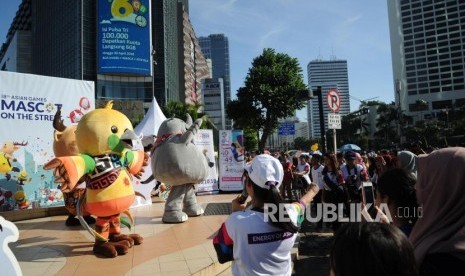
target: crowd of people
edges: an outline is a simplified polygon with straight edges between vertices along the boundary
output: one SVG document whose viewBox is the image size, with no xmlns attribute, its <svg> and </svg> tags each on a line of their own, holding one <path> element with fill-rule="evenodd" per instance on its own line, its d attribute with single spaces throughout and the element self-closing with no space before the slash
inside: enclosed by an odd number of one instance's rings
<svg viewBox="0 0 465 276">
<path fill-rule="evenodd" d="M 373 207 L 368 213 L 369 219 L 362 216 L 362 220 L 355 222 L 334 221 L 331 225 L 335 238 L 330 257 L 331 275 L 462 275 L 465 264 L 465 167 L 465 148 L 450 148 L 438 149 L 427 153 L 419 147 L 398 151 L 322 153 L 318 151 L 292 156 L 286 153 L 274 154 L 253 154 L 246 158 L 246 168 L 243 176 L 245 193 L 233 200 L 233 213 L 222 226 L 214 241 L 220 262 L 233 261 L 233 275 L 291 275 L 290 251 L 305 213 L 312 210 L 308 207 L 323 203 L 332 203 L 342 209 L 340 213 L 347 214 L 352 211 L 348 206 L 355 202 L 368 207 L 369 196 L 364 188 L 367 182 L 373 189 Z M 266 216 L 269 204 L 277 206 L 283 204 L 285 209 L 277 208 L 279 217 L 291 218 L 283 221 L 269 221 Z M 321 220 L 317 222 L 317 229 L 323 229 L 325 223 Z"/>
</svg>

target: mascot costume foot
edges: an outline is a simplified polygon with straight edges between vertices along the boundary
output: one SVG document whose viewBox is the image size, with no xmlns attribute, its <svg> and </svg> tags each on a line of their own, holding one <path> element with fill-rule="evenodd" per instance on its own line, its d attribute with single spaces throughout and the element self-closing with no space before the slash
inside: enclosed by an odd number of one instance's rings
<svg viewBox="0 0 465 276">
<path fill-rule="evenodd" d="M 64 192 L 70 192 L 81 180 L 85 178 L 86 186 L 85 198 L 80 199 L 77 210 L 81 223 L 96 238 L 93 249 L 93 253 L 107 257 L 113 257 L 126 254 L 131 246 L 142 244 L 142 237 L 136 234 L 125 235 L 121 234 L 120 223 L 120 214 L 124 213 L 129 216 L 133 225 L 133 220 L 128 210 L 135 198 L 135 193 L 132 184 L 132 175 L 139 178 L 148 162 L 148 157 L 143 150 L 132 150 L 132 141 L 138 139 L 129 120 L 124 114 L 112 109 L 112 100 L 103 108 L 96 109 L 84 115 L 78 124 L 75 132 L 77 144 L 79 149 L 79 155 L 58 157 L 45 164 L 44 169 L 54 169 L 55 182 L 60 183 L 60 189 Z M 91 229 L 82 217 L 83 210 L 96 217 L 95 229 Z"/>
<path fill-rule="evenodd" d="M 165 120 L 160 126 L 155 144 L 152 150 L 152 170 L 154 178 L 171 186 L 170 193 L 166 201 L 162 221 L 166 223 L 178 223 L 186 221 L 191 216 L 198 216 L 203 214 L 203 210 L 197 203 L 195 192 L 194 185 L 201 182 L 208 177 L 209 163 L 203 152 L 193 144 L 193 140 L 202 123 L 202 119 L 198 119 L 193 123 L 191 118 L 188 114 L 186 122 L 176 118 L 170 118 Z"/>
</svg>

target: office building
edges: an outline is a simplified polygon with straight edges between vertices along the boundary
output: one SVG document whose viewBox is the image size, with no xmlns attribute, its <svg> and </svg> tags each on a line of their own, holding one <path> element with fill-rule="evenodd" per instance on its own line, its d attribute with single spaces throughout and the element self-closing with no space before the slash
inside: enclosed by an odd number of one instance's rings
<svg viewBox="0 0 465 276">
<path fill-rule="evenodd" d="M 200 46 L 187 12 L 182 4 L 178 2 L 178 13 L 182 14 L 183 22 L 179 25 L 181 29 L 179 32 L 181 36 L 179 45 L 178 45 L 180 57 L 179 58 L 179 69 L 180 73 L 179 84 L 179 89 L 180 93 L 179 98 L 184 100 L 185 104 L 198 105 L 202 103 L 202 81 L 205 79 L 210 77 L 210 71 Z"/>
<path fill-rule="evenodd" d="M 326 96 L 329 90 L 333 88 L 337 90 L 340 96 L 340 107 L 338 113 L 342 116 L 347 115 L 350 111 L 349 90 L 347 61 L 343 60 L 331 60 L 327 61 L 321 60 L 315 60 L 308 63 L 307 67 L 308 81 L 309 86 L 311 89 L 316 90 L 318 86 L 321 86 L 323 106 L 323 117 L 326 132 L 328 129 L 328 124 L 327 120 L 330 110 L 326 102 Z M 321 138 L 320 123 L 318 97 L 310 100 L 307 106 L 307 113 L 309 125 L 309 136 L 312 138 Z"/>
<path fill-rule="evenodd" d="M 132 101 L 144 101 L 147 108 L 154 95 L 161 107 L 169 101 L 179 101 L 191 104 L 200 98 L 202 79 L 208 76 L 207 66 L 191 24 L 188 18 L 188 0 L 168 0 L 157 1 L 143 0 L 126 7 L 119 9 L 113 5 L 128 5 L 125 1 L 90 0 L 68 1 L 54 0 L 40 1 L 23 0 L 11 25 L 5 42 L 0 50 L 0 69 L 12 71 L 57 77 L 95 81 L 95 90 L 96 102 L 109 100 Z"/>
<path fill-rule="evenodd" d="M 204 112 L 208 115 L 210 120 L 215 126 L 218 130 L 225 129 L 225 125 L 224 88 L 223 78 L 214 79 L 208 78 L 203 81 L 202 96 L 202 101 L 204 105 Z"/>
<path fill-rule="evenodd" d="M 411 116 L 414 121 L 429 119 L 437 113 L 455 107 L 465 106 L 465 79 L 464 75 L 465 53 L 465 1 L 449 0 L 440 1 L 426 0 L 387 0 L 390 30 L 394 91 L 397 106 L 406 114 Z"/>
<path fill-rule="evenodd" d="M 0 49 L 0 70 L 25 73 L 31 73 L 32 68 L 31 65 L 31 27 L 32 23 L 31 10 L 31 0 L 24 0 L 19 6 L 15 16 L 7 33 L 5 40 Z"/>
<path fill-rule="evenodd" d="M 222 78 L 224 86 L 224 107 L 226 108 L 227 105 L 231 100 L 230 73 L 229 50 L 229 45 L 228 38 L 223 34 L 212 34 L 207 37 L 199 37 L 199 42 L 203 53 L 206 58 L 211 60 L 212 66 L 212 78 L 215 79 Z M 231 129 L 232 123 L 230 119 L 226 118 L 226 129 Z"/>
</svg>

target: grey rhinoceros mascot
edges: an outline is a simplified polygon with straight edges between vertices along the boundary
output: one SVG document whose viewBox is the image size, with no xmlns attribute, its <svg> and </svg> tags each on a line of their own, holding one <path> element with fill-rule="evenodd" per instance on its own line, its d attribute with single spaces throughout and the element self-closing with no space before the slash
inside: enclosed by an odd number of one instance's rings
<svg viewBox="0 0 465 276">
<path fill-rule="evenodd" d="M 201 182 L 208 177 L 209 163 L 203 152 L 193 144 L 193 140 L 202 123 L 202 119 L 198 119 L 193 123 L 191 118 L 188 114 L 186 122 L 176 118 L 171 118 L 167 119 L 160 125 L 155 144 L 152 150 L 151 161 L 153 177 L 159 181 L 168 184 L 172 187 L 165 204 L 165 210 L 163 216 L 162 221 L 166 223 L 178 223 L 186 221 L 189 216 L 198 216 L 203 214 L 203 210 L 197 203 L 195 192 L 194 185 Z"/>
</svg>

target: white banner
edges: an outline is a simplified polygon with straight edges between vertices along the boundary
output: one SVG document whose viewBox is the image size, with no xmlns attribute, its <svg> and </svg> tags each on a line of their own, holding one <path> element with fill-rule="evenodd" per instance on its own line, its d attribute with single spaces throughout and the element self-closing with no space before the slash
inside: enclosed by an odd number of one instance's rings
<svg viewBox="0 0 465 276">
<path fill-rule="evenodd" d="M 244 158 L 243 135 L 242 130 L 220 130 L 219 141 L 219 148 L 220 182 L 219 188 L 223 191 L 239 191 L 243 189 L 242 176 L 244 169 Z"/>
<path fill-rule="evenodd" d="M 201 194 L 206 194 L 218 192 L 218 174 L 216 161 L 214 155 L 213 134 L 212 130 L 208 129 L 200 129 L 194 139 L 194 144 L 204 153 L 208 160 L 213 166 L 209 168 L 209 175 L 207 179 L 200 183 L 196 185 L 196 193 Z"/>
<path fill-rule="evenodd" d="M 140 194 L 135 196 L 136 197 L 134 202 L 131 207 L 132 208 L 147 205 L 151 205 L 152 203 L 151 193 L 154 188 L 156 184 L 156 179 L 150 182 L 145 184 L 140 183 L 146 180 L 151 177 L 152 173 L 151 163 L 151 159 L 149 157 L 148 164 L 145 168 L 144 166 L 144 171 L 139 179 L 135 177 L 132 177 L 132 181 L 135 192 Z M 144 148 L 142 142 L 143 141 L 139 141 L 133 145 L 133 148 L 137 150 Z M 150 150 L 146 153 L 150 155 Z"/>
<path fill-rule="evenodd" d="M 0 185 L 2 192 L 11 190 L 13 197 L 0 199 L 0 211 L 7 211 L 16 208 L 24 209 L 39 206 L 45 207 L 63 205 L 63 196 L 54 182 L 53 171 L 47 171 L 43 169 L 43 165 L 54 157 L 53 148 L 54 134 L 53 119 L 58 107 L 61 106 L 61 113 L 65 125 L 70 125 L 75 123 L 86 113 L 93 109 L 95 105 L 94 96 L 94 83 L 90 81 L 84 81 L 0 71 L 0 159 Z"/>
</svg>

